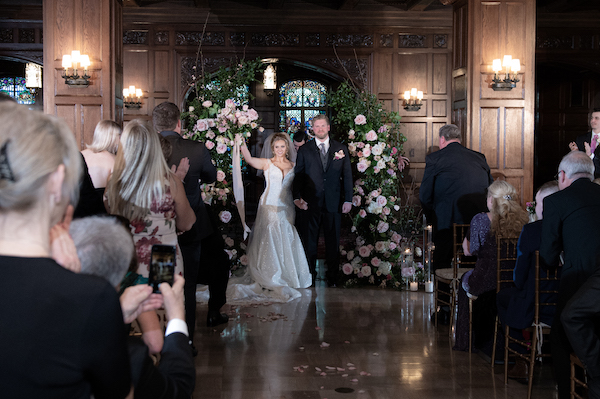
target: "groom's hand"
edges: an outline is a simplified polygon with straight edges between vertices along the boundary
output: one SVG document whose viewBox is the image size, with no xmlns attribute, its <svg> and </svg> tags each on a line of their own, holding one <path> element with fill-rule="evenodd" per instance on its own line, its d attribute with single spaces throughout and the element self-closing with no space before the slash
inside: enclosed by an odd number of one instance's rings
<svg viewBox="0 0 600 399">
<path fill-rule="evenodd" d="M 344 202 L 342 206 L 342 213 L 346 213 L 350 212 L 350 211 L 352 207 L 352 203 L 350 202 Z"/>
<path fill-rule="evenodd" d="M 308 209 L 308 206 L 307 202 L 302 199 L 297 199 L 293 201 L 295 202 L 294 203 L 299 209 L 306 210 Z"/>
</svg>

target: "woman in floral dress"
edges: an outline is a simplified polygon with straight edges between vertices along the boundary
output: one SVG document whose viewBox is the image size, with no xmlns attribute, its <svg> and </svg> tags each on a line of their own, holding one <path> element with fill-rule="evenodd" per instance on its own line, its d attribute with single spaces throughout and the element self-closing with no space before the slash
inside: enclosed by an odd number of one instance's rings
<svg viewBox="0 0 600 399">
<path fill-rule="evenodd" d="M 109 213 L 123 216 L 129 220 L 135 244 L 138 261 L 137 273 L 141 276 L 138 283 L 147 283 L 152 244 L 177 245 L 176 274 L 183 274 L 183 261 L 177 242 L 177 231 L 188 231 L 195 222 L 195 215 L 188 202 L 182 182 L 169 169 L 163 156 L 158 134 L 142 120 L 133 120 L 127 124 L 121 136 L 121 142 L 116 157 L 114 172 L 108 183 L 106 191 L 106 206 Z M 148 312 L 141 315 L 138 319 L 145 335 L 144 340 L 153 354 L 161 351 L 163 339 L 155 312 Z"/>
</svg>

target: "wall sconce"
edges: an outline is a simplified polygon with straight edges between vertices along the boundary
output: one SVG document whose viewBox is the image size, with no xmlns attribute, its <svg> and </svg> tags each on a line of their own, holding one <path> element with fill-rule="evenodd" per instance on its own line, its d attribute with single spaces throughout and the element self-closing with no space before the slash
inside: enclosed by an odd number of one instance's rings
<svg viewBox="0 0 600 399">
<path fill-rule="evenodd" d="M 516 87 L 516 83 L 519 82 L 518 73 L 520 70 L 520 59 L 512 59 L 512 55 L 505 55 L 502 61 L 499 59 L 494 59 L 492 68 L 495 74 L 493 80 L 492 89 L 495 91 L 509 91 Z M 504 68 L 506 68 L 505 76 L 504 79 L 500 78 L 498 73 Z"/>
<path fill-rule="evenodd" d="M 421 107 L 423 105 L 422 101 L 423 97 L 423 91 L 419 91 L 415 88 L 413 88 L 409 91 L 404 91 L 404 99 L 403 106 L 405 110 L 410 111 L 418 111 Z"/>
<path fill-rule="evenodd" d="M 89 84 L 89 80 L 91 76 L 88 75 L 88 68 L 91 64 L 88 55 L 81 55 L 79 51 L 72 51 L 71 55 L 63 55 L 62 62 L 62 66 L 64 70 L 61 76 L 65 79 L 65 83 L 70 87 L 87 87 Z M 81 77 L 78 73 L 78 64 L 84 68 L 83 74 Z M 74 69 L 72 74 L 68 73 L 70 68 Z"/>
<path fill-rule="evenodd" d="M 270 63 L 265 70 L 263 77 L 264 91 L 268 96 L 272 96 L 274 92 L 277 88 L 277 78 L 275 69 Z"/>
<path fill-rule="evenodd" d="M 126 108 L 137 109 L 141 108 L 141 98 L 143 94 L 141 89 L 136 89 L 133 85 L 128 88 L 123 89 L 123 103 Z"/>
<path fill-rule="evenodd" d="M 25 72 L 26 83 L 26 87 L 29 88 L 32 93 L 34 93 L 36 89 L 42 88 L 42 66 L 34 63 L 26 63 Z"/>
</svg>

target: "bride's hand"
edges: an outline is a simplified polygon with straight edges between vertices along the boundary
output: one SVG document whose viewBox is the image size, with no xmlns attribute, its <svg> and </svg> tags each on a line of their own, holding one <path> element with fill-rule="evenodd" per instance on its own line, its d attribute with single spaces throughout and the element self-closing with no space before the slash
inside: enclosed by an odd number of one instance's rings
<svg viewBox="0 0 600 399">
<path fill-rule="evenodd" d="M 235 142 L 241 146 L 245 145 L 244 144 L 244 140 L 242 136 L 242 134 L 238 133 L 235 136 Z"/>
<path fill-rule="evenodd" d="M 298 200 L 294 200 L 294 203 L 299 209 L 306 210 L 308 209 L 308 204 L 302 199 L 296 199 Z"/>
</svg>

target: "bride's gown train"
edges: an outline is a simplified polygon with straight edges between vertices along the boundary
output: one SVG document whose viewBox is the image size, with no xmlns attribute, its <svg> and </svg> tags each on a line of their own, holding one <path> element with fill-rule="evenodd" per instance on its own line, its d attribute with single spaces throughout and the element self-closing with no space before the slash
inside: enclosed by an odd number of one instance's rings
<svg viewBox="0 0 600 399">
<path fill-rule="evenodd" d="M 248 267 L 244 276 L 230 278 L 227 293 L 228 302 L 264 301 L 285 302 L 302 296 L 296 288 L 306 288 L 311 286 L 312 280 L 304 250 L 298 234 L 294 226 L 295 212 L 292 195 L 293 169 L 284 176 L 282 171 L 269 160 L 269 167 L 264 173 L 266 184 L 266 188 L 260 199 L 255 224 L 250 237 L 247 251 Z"/>
</svg>

